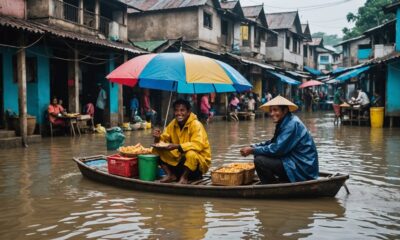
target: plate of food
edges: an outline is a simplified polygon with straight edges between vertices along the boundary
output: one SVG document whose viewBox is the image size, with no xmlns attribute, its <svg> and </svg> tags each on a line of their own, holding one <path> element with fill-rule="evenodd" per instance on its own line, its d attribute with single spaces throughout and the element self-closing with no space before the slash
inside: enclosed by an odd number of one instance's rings
<svg viewBox="0 0 400 240">
<path fill-rule="evenodd" d="M 118 150 L 123 156 L 132 157 L 134 157 L 138 155 L 149 154 L 153 153 L 152 152 L 152 148 L 146 148 L 144 147 L 139 143 L 133 146 L 120 147 Z"/>
<path fill-rule="evenodd" d="M 167 148 L 170 144 L 171 143 L 160 142 L 158 143 L 152 144 L 152 147 L 156 148 L 163 149 Z"/>
</svg>

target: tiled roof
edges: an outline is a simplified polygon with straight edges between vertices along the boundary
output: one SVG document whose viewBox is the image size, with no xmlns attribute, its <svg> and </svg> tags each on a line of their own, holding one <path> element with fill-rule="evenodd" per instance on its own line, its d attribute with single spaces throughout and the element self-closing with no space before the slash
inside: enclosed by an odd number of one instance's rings
<svg viewBox="0 0 400 240">
<path fill-rule="evenodd" d="M 242 7 L 244 15 L 247 18 L 257 18 L 262 10 L 263 10 L 263 5 L 258 5 L 256 6 L 250 6 Z"/>
<path fill-rule="evenodd" d="M 288 12 L 270 13 L 266 14 L 266 16 L 269 28 L 272 29 L 287 29 L 291 28 L 294 23 L 295 20 L 298 13 L 296 11 L 292 12 Z"/>
<path fill-rule="evenodd" d="M 235 7 L 238 2 L 237 0 L 233 1 L 229 1 L 223 2 L 220 3 L 222 9 L 231 10 Z"/>
<path fill-rule="evenodd" d="M 128 5 L 128 6 L 132 6 L 143 11 L 155 11 L 173 9 L 174 9 L 203 6 L 209 1 L 205 0 L 125 0 Z M 213 1 L 213 2 L 218 5 L 216 7 L 220 6 L 218 1 Z"/>
<path fill-rule="evenodd" d="M 49 25 L 35 21 L 30 20 L 30 21 L 7 16 L 0 16 L 0 26 L 10 27 L 21 30 L 25 30 L 34 33 L 55 35 L 54 36 L 70 39 L 84 42 L 102 46 L 118 49 L 135 53 L 143 53 L 145 52 L 135 48 L 128 44 L 120 43 L 111 41 L 107 39 L 102 39 L 98 37 L 93 35 L 83 34 L 75 32 L 68 31 L 52 25 Z"/>
</svg>

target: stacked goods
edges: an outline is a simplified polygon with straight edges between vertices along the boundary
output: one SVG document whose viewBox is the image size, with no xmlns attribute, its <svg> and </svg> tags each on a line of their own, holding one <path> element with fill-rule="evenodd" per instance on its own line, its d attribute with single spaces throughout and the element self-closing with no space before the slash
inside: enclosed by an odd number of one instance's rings
<svg viewBox="0 0 400 240">
<path fill-rule="evenodd" d="M 125 177 L 137 177 L 138 175 L 138 158 L 134 157 L 125 157 L 118 154 L 108 156 L 107 159 L 108 172 L 111 174 L 117 175 Z"/>
<path fill-rule="evenodd" d="M 145 154 L 151 154 L 152 152 L 152 148 L 146 148 L 144 147 L 139 143 L 133 146 L 120 147 L 118 150 L 122 155 L 127 156 L 135 156 Z"/>
<path fill-rule="evenodd" d="M 211 172 L 211 177 L 213 185 L 221 185 L 232 186 L 237 185 L 248 184 L 252 182 L 254 177 L 255 168 L 253 163 L 234 163 L 226 166 L 223 166 Z"/>
</svg>

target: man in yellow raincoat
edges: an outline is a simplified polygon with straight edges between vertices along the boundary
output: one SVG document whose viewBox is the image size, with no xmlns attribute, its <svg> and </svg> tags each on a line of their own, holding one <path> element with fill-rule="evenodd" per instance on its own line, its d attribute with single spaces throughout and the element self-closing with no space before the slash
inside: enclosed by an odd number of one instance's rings
<svg viewBox="0 0 400 240">
<path fill-rule="evenodd" d="M 173 103 L 174 114 L 175 118 L 171 121 L 162 134 L 159 129 L 154 129 L 153 134 L 155 145 L 154 151 L 161 157 L 160 165 L 167 175 L 160 180 L 162 182 L 172 182 L 179 179 L 179 183 L 186 184 L 190 180 L 201 178 L 202 174 L 207 172 L 211 164 L 211 151 L 207 134 L 202 124 L 197 118 L 195 114 L 191 112 L 191 106 L 189 102 L 183 99 L 179 99 Z M 160 142 L 168 143 L 166 144 L 160 144 Z"/>
</svg>

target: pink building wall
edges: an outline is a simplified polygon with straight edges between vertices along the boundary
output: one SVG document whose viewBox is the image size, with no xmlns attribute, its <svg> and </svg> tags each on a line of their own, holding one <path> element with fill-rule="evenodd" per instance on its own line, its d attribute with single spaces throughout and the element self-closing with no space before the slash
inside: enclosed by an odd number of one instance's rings
<svg viewBox="0 0 400 240">
<path fill-rule="evenodd" d="M 19 18 L 24 18 L 25 16 L 25 0 L 1 0 L 0 3 L 0 15 L 4 15 L 11 16 Z"/>
</svg>

